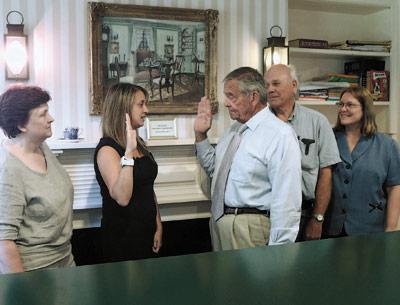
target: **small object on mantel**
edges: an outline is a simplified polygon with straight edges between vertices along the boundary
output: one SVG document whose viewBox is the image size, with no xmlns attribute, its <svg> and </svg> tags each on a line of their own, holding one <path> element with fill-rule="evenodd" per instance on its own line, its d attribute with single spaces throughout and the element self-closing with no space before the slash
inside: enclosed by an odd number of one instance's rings
<svg viewBox="0 0 400 305">
<path fill-rule="evenodd" d="M 80 134 L 83 131 L 78 127 L 66 127 L 63 132 L 64 136 L 64 139 L 76 140 L 78 139 Z"/>
<path fill-rule="evenodd" d="M 327 40 L 307 39 L 296 39 L 294 40 L 290 40 L 289 43 L 289 47 L 308 48 L 315 48 L 324 49 L 328 48 L 328 42 Z"/>
<path fill-rule="evenodd" d="M 63 138 L 59 138 L 56 140 L 61 141 L 65 143 L 77 143 L 84 140 L 84 138 L 70 139 Z"/>
</svg>

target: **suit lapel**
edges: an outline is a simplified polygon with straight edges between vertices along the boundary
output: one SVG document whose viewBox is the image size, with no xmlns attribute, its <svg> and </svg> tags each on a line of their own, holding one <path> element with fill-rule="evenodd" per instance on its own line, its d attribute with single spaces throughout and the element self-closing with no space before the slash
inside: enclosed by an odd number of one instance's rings
<svg viewBox="0 0 400 305">
<path fill-rule="evenodd" d="M 334 135 L 336 135 L 337 142 L 340 154 L 342 160 L 349 164 L 352 164 L 352 158 L 350 154 L 349 149 L 346 138 L 344 132 L 338 132 Z"/>
<path fill-rule="evenodd" d="M 336 137 L 340 154 L 341 158 L 341 159 L 347 163 L 351 164 L 362 156 L 368 149 L 372 143 L 373 139 L 373 137 L 369 138 L 364 137 L 366 136 L 361 136 L 358 142 L 353 150 L 351 154 L 350 153 L 345 134 L 342 132 L 337 132 Z"/>
<path fill-rule="evenodd" d="M 373 137 L 369 138 L 364 137 L 366 136 L 361 136 L 360 140 L 359 141 L 353 151 L 351 155 L 353 162 L 360 158 L 368 149 L 372 142 Z"/>
</svg>

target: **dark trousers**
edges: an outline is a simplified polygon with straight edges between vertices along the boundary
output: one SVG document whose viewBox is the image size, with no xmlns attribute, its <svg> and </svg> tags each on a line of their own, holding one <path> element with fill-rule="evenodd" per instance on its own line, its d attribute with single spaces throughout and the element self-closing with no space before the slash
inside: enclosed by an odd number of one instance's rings
<svg viewBox="0 0 400 305">
<path fill-rule="evenodd" d="M 305 241 L 305 231 L 306 225 L 310 219 L 310 216 L 306 215 L 303 216 L 303 213 L 300 220 L 299 231 L 295 242 L 300 242 Z"/>
<path fill-rule="evenodd" d="M 296 242 L 300 242 L 305 241 L 305 229 L 308 222 L 312 216 L 313 211 L 315 203 L 314 199 L 307 200 L 303 199 L 302 204 L 302 210 L 300 222 L 298 236 L 297 234 Z"/>
<path fill-rule="evenodd" d="M 345 228 L 344 224 L 343 227 L 340 233 L 336 235 L 332 235 L 324 234 L 322 238 L 326 239 L 329 238 L 337 238 L 349 236 L 346 231 Z"/>
</svg>

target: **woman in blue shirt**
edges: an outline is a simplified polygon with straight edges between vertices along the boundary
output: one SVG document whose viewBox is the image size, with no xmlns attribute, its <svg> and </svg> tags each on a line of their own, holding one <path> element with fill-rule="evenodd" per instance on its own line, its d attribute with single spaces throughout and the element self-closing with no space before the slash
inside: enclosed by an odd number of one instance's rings
<svg viewBox="0 0 400 305">
<path fill-rule="evenodd" d="M 363 234 L 395 230 L 400 212 L 400 153 L 397 143 L 390 137 L 378 132 L 374 114 L 372 110 L 373 104 L 369 91 L 363 88 L 348 88 L 341 95 L 340 101 L 337 105 L 338 111 L 337 123 L 334 129 L 342 162 L 337 165 L 333 175 L 333 193 L 325 227 L 328 236 L 342 236 Z"/>
</svg>

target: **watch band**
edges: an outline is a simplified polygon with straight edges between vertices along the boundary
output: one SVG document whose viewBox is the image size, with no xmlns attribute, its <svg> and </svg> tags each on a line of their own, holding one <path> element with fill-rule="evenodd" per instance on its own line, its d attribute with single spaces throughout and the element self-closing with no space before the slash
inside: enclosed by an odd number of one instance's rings
<svg viewBox="0 0 400 305">
<path fill-rule="evenodd" d="M 120 162 L 121 167 L 128 166 L 134 166 L 135 161 L 132 157 L 132 159 L 129 159 L 124 156 L 122 156 Z"/>
</svg>

